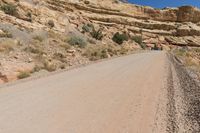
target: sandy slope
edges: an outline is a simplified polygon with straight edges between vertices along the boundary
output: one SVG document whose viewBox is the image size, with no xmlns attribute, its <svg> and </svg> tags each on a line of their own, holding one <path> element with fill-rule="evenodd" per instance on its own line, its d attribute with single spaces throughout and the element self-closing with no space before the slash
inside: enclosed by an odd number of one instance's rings
<svg viewBox="0 0 200 133">
<path fill-rule="evenodd" d="M 166 77 L 166 69 L 167 63 L 166 53 L 162 52 L 150 52 L 122 57 L 111 60 L 98 63 L 89 66 L 76 69 L 32 81 L 17 84 L 13 86 L 1 88 L 0 91 L 0 133 L 150 133 L 165 132 L 166 123 L 164 121 L 166 97 L 167 93 L 164 88 Z"/>
</svg>

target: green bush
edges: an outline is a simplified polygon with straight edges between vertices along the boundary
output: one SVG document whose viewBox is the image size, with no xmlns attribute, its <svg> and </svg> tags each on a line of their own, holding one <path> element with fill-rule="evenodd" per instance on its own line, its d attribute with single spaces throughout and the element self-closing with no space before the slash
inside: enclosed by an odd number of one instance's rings
<svg viewBox="0 0 200 133">
<path fill-rule="evenodd" d="M 13 36 L 11 32 L 5 29 L 3 29 L 1 30 L 5 33 L 1 36 L 0 37 L 12 38 Z"/>
<path fill-rule="evenodd" d="M 91 36 L 97 40 L 102 40 L 103 36 L 102 29 L 101 28 L 97 30 L 96 30 L 93 28 L 91 32 L 90 31 Z"/>
<path fill-rule="evenodd" d="M 185 56 L 187 52 L 185 49 L 181 48 L 182 49 L 177 49 L 174 51 L 177 56 Z"/>
<path fill-rule="evenodd" d="M 108 58 L 108 56 L 106 50 L 102 50 L 98 49 L 98 51 L 92 51 L 94 52 L 90 53 L 89 58 L 92 62 L 93 61 L 101 59 Z"/>
<path fill-rule="evenodd" d="M 53 28 L 55 25 L 53 20 L 49 20 L 48 22 L 48 26 L 51 28 Z"/>
<path fill-rule="evenodd" d="M 155 43 L 153 49 L 154 50 L 160 50 L 160 49 Z"/>
<path fill-rule="evenodd" d="M 35 40 L 39 40 L 37 41 L 41 42 L 45 39 L 41 36 L 37 35 L 32 38 Z"/>
<path fill-rule="evenodd" d="M 56 71 L 57 67 L 56 64 L 48 62 L 49 61 L 44 61 L 44 68 L 42 68 L 50 72 Z"/>
<path fill-rule="evenodd" d="M 135 41 L 137 43 L 141 46 L 142 49 L 145 49 L 146 48 L 146 44 L 144 43 L 143 42 L 142 36 L 134 36 L 130 38 L 132 39 L 131 40 Z"/>
<path fill-rule="evenodd" d="M 143 41 L 142 36 L 134 36 L 130 38 L 132 39 L 132 40 L 141 45 L 142 43 L 142 39 Z"/>
<path fill-rule="evenodd" d="M 86 39 L 85 41 L 82 37 L 76 36 L 72 36 L 68 41 L 69 44 L 73 46 L 79 46 L 80 48 L 84 48 L 87 44 Z"/>
<path fill-rule="evenodd" d="M 95 27 L 91 24 L 84 24 L 82 28 L 83 31 L 86 32 L 91 32 L 94 28 Z"/>
<path fill-rule="evenodd" d="M 17 9 L 15 5 L 11 4 L 5 4 L 1 6 L 1 10 L 5 12 L 7 14 L 14 16 L 17 14 Z"/>
<path fill-rule="evenodd" d="M 124 33 L 120 34 L 118 31 L 117 33 L 115 33 L 112 39 L 113 41 L 119 44 L 121 44 L 125 41 L 128 41 L 128 36 Z"/>
<path fill-rule="evenodd" d="M 143 43 L 139 44 L 142 49 L 146 49 L 146 47 L 147 47 L 145 43 L 141 42 Z"/>
<path fill-rule="evenodd" d="M 108 53 L 107 48 L 96 46 L 92 47 L 87 47 L 83 54 L 83 56 L 87 57 L 88 58 L 90 59 L 88 60 L 95 61 L 101 59 L 108 58 Z"/>
<path fill-rule="evenodd" d="M 19 78 L 17 79 L 23 79 L 29 77 L 30 77 L 30 72 L 20 72 L 17 77 Z"/>
<path fill-rule="evenodd" d="M 31 12 L 29 12 L 25 15 L 28 17 L 27 21 L 32 22 L 32 16 Z"/>
</svg>

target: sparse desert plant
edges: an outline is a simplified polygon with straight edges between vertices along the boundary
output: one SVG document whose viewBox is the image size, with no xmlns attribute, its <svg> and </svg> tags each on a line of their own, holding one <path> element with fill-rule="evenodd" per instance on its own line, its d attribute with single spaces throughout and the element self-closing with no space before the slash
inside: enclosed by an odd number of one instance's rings
<svg viewBox="0 0 200 133">
<path fill-rule="evenodd" d="M 82 28 L 83 31 L 86 32 L 91 32 L 94 28 L 95 27 L 91 24 L 84 24 Z"/>
<path fill-rule="evenodd" d="M 132 36 L 131 39 L 132 40 L 141 45 L 143 40 L 142 37 L 143 36 Z"/>
<path fill-rule="evenodd" d="M 87 44 L 86 40 L 82 37 L 77 35 L 72 36 L 67 42 L 71 45 L 74 46 L 77 46 L 81 48 L 84 48 Z"/>
<path fill-rule="evenodd" d="M 175 54 L 178 56 L 185 56 L 186 52 L 186 50 L 182 48 L 181 49 L 177 49 L 175 50 Z"/>
<path fill-rule="evenodd" d="M 143 39 L 142 36 L 132 36 L 131 39 L 132 40 L 139 44 L 142 49 L 146 49 L 146 45 L 147 44 L 143 43 Z"/>
<path fill-rule="evenodd" d="M 44 53 L 42 49 L 43 48 L 38 47 L 30 46 L 28 48 L 27 46 L 24 50 L 24 51 L 29 52 L 35 54 L 43 54 Z"/>
<path fill-rule="evenodd" d="M 200 48 L 193 48 L 192 51 L 193 51 L 200 54 Z"/>
<path fill-rule="evenodd" d="M 17 77 L 19 78 L 17 79 L 23 79 L 29 77 L 30 77 L 30 72 L 27 72 L 23 71 L 19 73 Z"/>
<path fill-rule="evenodd" d="M 119 1 L 117 0 L 113 0 L 114 3 L 119 4 Z"/>
<path fill-rule="evenodd" d="M 127 54 L 129 50 L 123 47 L 121 47 L 120 51 L 119 51 L 121 55 L 123 55 Z"/>
<path fill-rule="evenodd" d="M 32 71 L 32 73 L 37 72 L 38 72 L 42 69 L 41 66 L 37 65 L 36 64 Z"/>
<path fill-rule="evenodd" d="M 14 37 L 13 36 L 12 33 L 7 30 L 3 30 L 5 34 L 5 37 L 10 38 Z"/>
<path fill-rule="evenodd" d="M 90 4 L 90 1 L 86 0 L 84 2 L 84 4 Z"/>
<path fill-rule="evenodd" d="M 159 50 L 159 48 L 155 43 L 153 49 L 154 50 Z"/>
<path fill-rule="evenodd" d="M 1 10 L 5 12 L 7 14 L 14 16 L 17 14 L 17 9 L 15 5 L 11 4 L 5 4 L 1 6 Z"/>
<path fill-rule="evenodd" d="M 8 30 L 6 29 L 2 29 L 2 30 L 4 34 L 3 33 L 0 37 L 12 38 L 13 37 L 12 33 Z"/>
<path fill-rule="evenodd" d="M 118 31 L 117 33 L 115 33 L 112 39 L 113 41 L 121 45 L 124 41 L 128 41 L 128 36 L 124 33 L 120 34 Z"/>
<path fill-rule="evenodd" d="M 55 71 L 57 68 L 56 64 L 50 61 L 49 60 L 46 56 L 39 54 L 36 56 L 35 55 L 35 59 L 37 63 L 37 68 L 36 66 L 35 70 L 39 70 L 43 69 L 48 71 L 51 72 Z"/>
<path fill-rule="evenodd" d="M 66 56 L 62 53 L 56 52 L 58 53 L 54 53 L 53 58 L 62 62 L 65 62 L 63 60 Z"/>
<path fill-rule="evenodd" d="M 92 46 L 91 47 L 87 47 L 84 53 L 83 52 L 83 56 L 87 57 L 88 58 L 90 59 L 88 60 L 94 61 L 100 59 L 108 58 L 108 52 L 106 48 L 107 47 L 95 46 L 96 47 Z"/>
<path fill-rule="evenodd" d="M 45 62 L 44 63 L 44 69 L 50 72 L 56 71 L 56 69 L 57 69 L 55 64 L 47 61 Z"/>
<path fill-rule="evenodd" d="M 55 25 L 53 20 L 49 20 L 48 22 L 48 26 L 51 28 L 53 28 Z"/>
<path fill-rule="evenodd" d="M 33 39 L 38 41 L 41 42 L 45 39 L 41 36 L 37 35 L 36 34 L 33 38 Z"/>
<path fill-rule="evenodd" d="M 68 50 L 72 47 L 68 44 L 64 43 L 64 44 L 59 45 L 66 50 Z"/>
<path fill-rule="evenodd" d="M 145 43 L 141 42 L 143 43 L 139 44 L 142 49 L 146 49 L 146 47 L 147 47 Z"/>
<path fill-rule="evenodd" d="M 97 31 L 94 27 L 91 32 L 90 31 L 91 36 L 97 40 L 102 40 L 103 36 L 103 33 L 101 28 L 100 27 Z"/>
<path fill-rule="evenodd" d="M 5 41 L 4 39 L 1 43 L 0 41 L 0 52 L 9 52 L 13 50 L 14 50 L 14 48 L 15 42 L 13 40 L 7 39 Z"/>
<path fill-rule="evenodd" d="M 29 12 L 25 15 L 29 18 L 28 19 L 27 21 L 32 22 L 32 16 L 31 12 Z"/>
<path fill-rule="evenodd" d="M 61 69 L 65 69 L 66 68 L 66 64 L 62 64 L 58 67 Z"/>
<path fill-rule="evenodd" d="M 186 66 L 196 66 L 197 65 L 195 61 L 193 61 L 195 60 L 191 58 L 193 57 L 185 57 L 185 62 L 184 62 Z"/>
</svg>

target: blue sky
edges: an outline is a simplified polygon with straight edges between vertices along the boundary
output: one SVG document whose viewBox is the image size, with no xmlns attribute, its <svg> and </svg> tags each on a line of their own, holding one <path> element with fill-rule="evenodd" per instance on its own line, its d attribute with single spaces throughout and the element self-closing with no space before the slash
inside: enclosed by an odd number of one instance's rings
<svg viewBox="0 0 200 133">
<path fill-rule="evenodd" d="M 176 7 L 186 5 L 192 5 L 200 8 L 200 0 L 127 0 L 130 2 L 135 4 L 144 5 L 151 6 L 157 8 L 172 7 Z"/>
</svg>

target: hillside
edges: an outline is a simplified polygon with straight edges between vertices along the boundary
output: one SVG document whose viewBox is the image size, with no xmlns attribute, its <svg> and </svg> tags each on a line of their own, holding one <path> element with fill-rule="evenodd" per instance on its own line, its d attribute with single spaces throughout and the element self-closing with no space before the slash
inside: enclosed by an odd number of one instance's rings
<svg viewBox="0 0 200 133">
<path fill-rule="evenodd" d="M 200 10 L 193 7 L 187 6 L 176 8 L 167 8 L 160 10 L 149 7 L 140 6 L 121 2 L 117 0 L 42 0 L 0 0 L 1 9 L 0 14 L 0 83 L 2 83 L 18 79 L 27 77 L 38 72 L 54 71 L 60 69 L 64 69 L 70 66 L 74 66 L 87 63 L 95 60 L 127 54 L 137 50 L 146 49 L 159 48 L 169 50 L 176 46 L 185 47 L 200 47 Z"/>
</svg>

